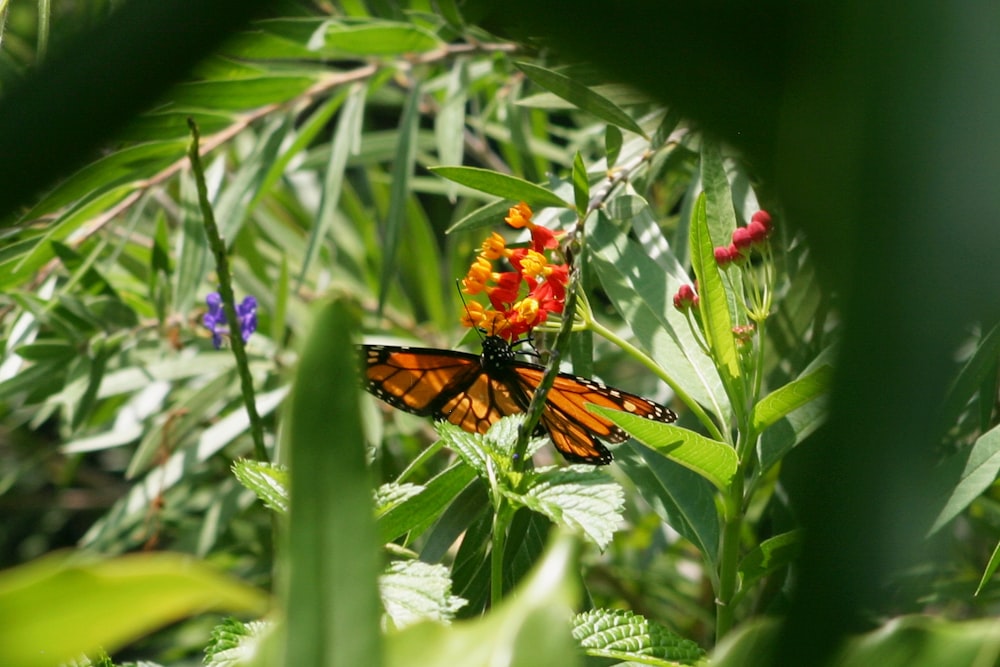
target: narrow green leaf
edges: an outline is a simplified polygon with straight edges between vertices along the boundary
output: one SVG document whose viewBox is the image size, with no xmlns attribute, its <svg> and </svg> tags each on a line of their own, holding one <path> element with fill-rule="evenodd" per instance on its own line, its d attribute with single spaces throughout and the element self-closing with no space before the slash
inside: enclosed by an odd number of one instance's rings
<svg viewBox="0 0 1000 667">
<path fill-rule="evenodd" d="M 379 312 L 384 307 L 389 290 L 395 276 L 399 249 L 404 227 L 408 199 L 411 195 L 409 186 L 416 155 L 416 145 L 419 126 L 419 101 L 422 94 L 420 84 L 415 84 L 410 91 L 403 110 L 399 125 L 399 142 L 395 160 L 392 166 L 389 208 L 386 216 L 383 249 L 382 266 L 378 298 Z"/>
<path fill-rule="evenodd" d="M 442 167 L 431 167 L 430 171 L 440 176 L 476 190 L 517 202 L 523 201 L 534 208 L 540 208 L 548 206 L 572 209 L 571 205 L 547 189 L 516 177 L 481 168 L 467 167 Z"/>
<path fill-rule="evenodd" d="M 589 182 L 585 164 L 584 163 L 581 154 L 577 152 L 574 158 L 572 177 L 574 196 L 578 216 L 583 217 L 586 213 L 588 209 L 590 198 Z"/>
<path fill-rule="evenodd" d="M 379 516 L 377 524 L 381 543 L 389 542 L 408 532 L 415 531 L 421 526 L 427 525 L 434 521 L 449 505 L 476 477 L 474 470 L 465 464 L 454 466 L 440 473 L 425 484 L 421 493 L 387 510 Z"/>
<path fill-rule="evenodd" d="M 397 56 L 401 53 L 419 53 L 431 51 L 444 45 L 432 32 L 412 24 L 406 23 L 367 23 L 363 25 L 344 25 L 331 22 L 328 27 L 326 38 L 326 48 L 335 53 L 374 56 L 384 55 L 389 56 Z"/>
<path fill-rule="evenodd" d="M 623 136 L 621 131 L 617 126 L 608 124 L 605 129 L 605 140 L 606 162 L 609 169 L 613 168 L 617 161 L 621 151 L 623 143 Z"/>
<path fill-rule="evenodd" d="M 366 88 L 359 84 L 350 89 L 337 120 L 330 146 L 330 153 L 324 175 L 322 196 L 318 213 L 311 230 L 306 252 L 298 278 L 300 288 L 309 270 L 322 247 L 337 211 L 349 155 L 357 153 L 360 147 L 362 127 L 366 97 Z"/>
<path fill-rule="evenodd" d="M 536 65 L 524 62 L 518 62 L 514 64 L 534 82 L 600 119 L 644 137 L 644 131 L 627 113 L 610 100 L 594 91 L 590 88 L 564 75 Z"/>
<path fill-rule="evenodd" d="M 612 421 L 638 440 L 664 454 L 672 460 L 699 474 L 720 490 L 727 491 L 738 468 L 738 461 L 735 451 L 728 444 L 716 441 L 689 430 L 670 424 L 665 424 L 624 412 L 595 405 L 588 404 L 588 409 Z"/>
<path fill-rule="evenodd" d="M 277 464 L 246 459 L 242 459 L 235 461 L 232 467 L 233 473 L 243 486 L 253 491 L 266 506 L 282 515 L 287 514 L 289 505 L 289 490 L 290 482 L 288 469 Z"/>
<path fill-rule="evenodd" d="M 518 202 L 507 199 L 500 199 L 474 210 L 454 223 L 446 231 L 447 235 L 459 231 L 472 231 L 483 228 L 494 227 L 506 217 L 509 209 Z"/>
<path fill-rule="evenodd" d="M 352 665 L 381 663 L 380 604 L 377 592 L 378 556 L 371 492 L 355 379 L 357 361 L 351 336 L 356 314 L 341 300 L 324 305 L 317 313 L 300 359 L 288 412 L 287 434 L 292 480 L 285 579 L 288 583 L 286 604 L 287 630 L 285 665 Z"/>
<path fill-rule="evenodd" d="M 705 137 L 703 141 L 700 164 L 702 184 L 706 199 L 706 210 L 709 236 L 714 247 L 729 245 L 732 233 L 738 226 L 728 177 L 718 141 L 710 137 Z"/>
<path fill-rule="evenodd" d="M 939 488 L 932 491 L 932 497 L 939 498 L 941 508 L 928 533 L 930 536 L 949 522 L 993 484 L 1000 470 L 1000 425 L 979 437 L 970 449 L 951 456 L 934 476 L 940 483 Z"/>
<path fill-rule="evenodd" d="M 575 542 L 562 534 L 550 544 L 544 556 L 524 582 L 501 604 L 482 617 L 474 620 L 456 622 L 449 626 L 427 623 L 412 626 L 387 637 L 386 667 L 448 667 L 504 664 L 513 667 L 574 667 L 579 664 L 569 627 L 572 607 L 578 602 L 576 552 Z M 363 664 L 373 664 L 369 659 Z"/>
<path fill-rule="evenodd" d="M 1000 323 L 984 334 L 976 347 L 974 352 L 965 363 L 949 389 L 942 412 L 942 416 L 946 423 L 953 423 L 957 420 L 960 413 L 988 375 L 996 368 L 997 360 L 1000 355 Z"/>
<path fill-rule="evenodd" d="M 465 144 L 465 118 L 468 95 L 468 61 L 464 58 L 457 58 L 448 76 L 444 99 L 434 122 L 438 158 L 441 164 L 450 165 L 462 164 Z M 457 193 L 457 185 L 449 184 L 449 199 L 453 201 Z"/>
<path fill-rule="evenodd" d="M 761 432 L 796 409 L 812 401 L 827 392 L 832 378 L 833 370 L 830 365 L 825 365 L 781 387 L 762 399 L 753 409 L 752 422 L 757 433 Z"/>
<path fill-rule="evenodd" d="M 198 292 L 207 273 L 209 252 L 207 239 L 201 217 L 196 186 L 194 180 L 188 171 L 180 174 L 179 196 L 181 213 L 180 231 L 176 235 L 175 249 L 177 266 L 174 276 L 174 305 L 176 312 L 188 312 L 199 298 Z"/>
<path fill-rule="evenodd" d="M 697 277 L 700 300 L 700 311 L 708 345 L 733 406 L 737 408 L 742 405 L 742 395 L 741 370 L 734 338 L 728 298 L 719 268 L 714 257 L 714 247 L 709 231 L 709 225 L 706 213 L 706 198 L 703 193 L 697 200 L 691 231 L 692 264 Z"/>
<path fill-rule="evenodd" d="M 316 82 L 315 78 L 303 76 L 286 76 L 274 74 L 253 78 L 189 82 L 180 84 L 171 89 L 172 102 L 178 106 L 210 109 L 216 112 L 229 111 L 243 111 L 271 104 L 282 104 L 300 95 Z"/>
<path fill-rule="evenodd" d="M 658 665 L 693 664 L 705 658 L 705 652 L 694 641 L 682 638 L 665 627 L 627 610 L 594 609 L 577 615 L 573 622 L 573 636 L 590 656 L 610 659 L 625 662 Z"/>
<path fill-rule="evenodd" d="M 41 361 L 67 361 L 75 357 L 79 354 L 79 350 L 76 346 L 60 341 L 39 341 L 37 342 L 18 346 L 13 351 L 26 360 L 38 362 Z"/>
<path fill-rule="evenodd" d="M 750 590 L 755 583 L 764 577 L 790 564 L 798 554 L 801 538 L 799 531 L 791 531 L 766 539 L 744 556 L 738 568 L 741 578 L 741 590 L 745 591 Z"/>
<path fill-rule="evenodd" d="M 400 629 L 422 621 L 449 622 L 454 618 L 455 614 L 467 601 L 450 593 L 452 585 L 447 568 L 438 564 L 430 564 L 419 561 L 397 561 L 390 564 L 379 579 L 379 587 L 385 612 L 393 628 Z"/>
<path fill-rule="evenodd" d="M 113 651 L 157 629 L 187 616 L 213 610 L 262 614 L 268 606 L 266 596 L 255 589 L 225 577 L 196 559 L 176 554 L 158 553 L 130 555 L 103 561 L 96 561 L 58 554 L 0 573 L 0 664 L 24 667 L 48 667 L 102 649 Z"/>
<path fill-rule="evenodd" d="M 981 578 L 975 592 L 975 596 L 978 596 L 988 582 L 992 578 L 1000 564 L 1000 542 L 998 542 L 984 570 Z"/>
</svg>

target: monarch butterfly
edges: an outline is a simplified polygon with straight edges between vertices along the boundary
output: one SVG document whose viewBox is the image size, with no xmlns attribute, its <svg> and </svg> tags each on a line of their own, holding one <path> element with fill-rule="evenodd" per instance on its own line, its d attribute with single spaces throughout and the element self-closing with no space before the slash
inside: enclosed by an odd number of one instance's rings
<svg viewBox="0 0 1000 667">
<path fill-rule="evenodd" d="M 510 344 L 500 336 L 488 336 L 483 341 L 482 355 L 446 350 L 375 345 L 360 345 L 359 349 L 365 357 L 364 389 L 394 407 L 418 415 L 445 419 L 469 432 L 483 433 L 501 417 L 525 411 L 546 370 L 539 365 L 517 361 Z M 586 403 L 610 407 L 664 423 L 674 422 L 678 416 L 671 410 L 633 394 L 610 387 L 596 381 L 566 373 L 559 373 L 550 391 L 535 434 L 548 433 L 555 447 L 569 461 L 604 466 L 612 461 L 612 454 L 597 438 L 616 443 L 627 439 L 627 434 L 610 421 L 587 410 Z"/>
</svg>

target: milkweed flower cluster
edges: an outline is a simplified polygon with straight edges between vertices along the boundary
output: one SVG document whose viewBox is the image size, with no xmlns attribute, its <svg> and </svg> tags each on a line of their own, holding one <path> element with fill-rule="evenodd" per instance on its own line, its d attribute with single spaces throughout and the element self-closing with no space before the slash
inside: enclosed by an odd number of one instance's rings
<svg viewBox="0 0 1000 667">
<path fill-rule="evenodd" d="M 470 295 L 486 294 L 492 310 L 477 302 L 468 302 L 462 321 L 465 326 L 479 328 L 512 342 L 546 321 L 549 313 L 563 313 L 569 276 L 567 264 L 553 263 L 551 256 L 558 245 L 556 233 L 533 222 L 531 208 L 522 202 L 509 210 L 505 221 L 514 228 L 529 230 L 531 237 L 530 248 L 508 248 L 503 237 L 494 231 L 483 243 L 479 253 L 462 282 L 463 292 Z M 513 270 L 507 271 L 494 271 L 494 262 L 504 258 Z"/>
<path fill-rule="evenodd" d="M 229 335 L 229 329 L 222 303 L 222 299 L 219 293 L 214 292 L 207 295 L 206 300 L 208 310 L 203 317 L 203 324 L 211 332 L 213 344 L 216 349 L 220 349 L 223 336 Z M 257 300 L 252 296 L 247 296 L 236 307 L 242 341 L 245 343 L 255 331 L 257 326 Z"/>
</svg>

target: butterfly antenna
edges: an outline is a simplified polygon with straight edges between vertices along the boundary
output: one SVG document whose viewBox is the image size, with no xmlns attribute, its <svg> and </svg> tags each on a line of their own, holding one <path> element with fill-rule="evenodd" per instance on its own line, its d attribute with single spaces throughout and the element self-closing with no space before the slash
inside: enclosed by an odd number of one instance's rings
<svg viewBox="0 0 1000 667">
<path fill-rule="evenodd" d="M 464 294 L 461 288 L 460 282 L 457 278 L 455 282 L 457 290 L 464 308 L 471 322 L 472 320 L 472 314 L 464 297 Z M 478 327 L 472 327 L 477 333 L 482 341 L 486 331 Z"/>
</svg>

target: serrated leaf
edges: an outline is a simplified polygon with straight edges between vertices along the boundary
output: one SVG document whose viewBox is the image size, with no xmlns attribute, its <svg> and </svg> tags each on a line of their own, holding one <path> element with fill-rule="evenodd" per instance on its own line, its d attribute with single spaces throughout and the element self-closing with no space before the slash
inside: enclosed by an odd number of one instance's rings
<svg viewBox="0 0 1000 667">
<path fill-rule="evenodd" d="M 289 471 L 282 465 L 244 459 L 240 459 L 233 464 L 232 471 L 242 485 L 254 492 L 261 501 L 269 508 L 281 514 L 287 514 L 289 503 Z"/>
<path fill-rule="evenodd" d="M 575 465 L 536 471 L 525 495 L 507 494 L 511 499 L 547 517 L 555 523 L 582 533 L 601 549 L 605 548 L 615 532 L 623 523 L 624 493 L 621 486 L 601 471 L 589 466 Z"/>
<path fill-rule="evenodd" d="M 418 484 L 406 483 L 398 484 L 400 483 L 389 482 L 381 485 L 375 492 L 375 496 L 374 500 L 376 517 L 380 517 L 387 512 L 397 507 L 406 501 L 420 494 L 426 487 Z"/>
<path fill-rule="evenodd" d="M 546 188 L 516 177 L 486 169 L 470 167 L 440 166 L 428 168 L 437 175 L 473 189 L 517 202 L 523 201 L 533 208 L 540 208 L 548 206 L 571 209 L 574 207 Z"/>
<path fill-rule="evenodd" d="M 386 615 L 397 630 L 422 621 L 450 622 L 457 611 L 467 603 L 463 598 L 451 595 L 451 582 L 448 569 L 442 565 L 425 563 L 420 561 L 397 561 L 390 564 L 379 579 L 379 586 Z"/>
<path fill-rule="evenodd" d="M 210 642 L 206 647 L 204 664 L 208 667 L 240 667 L 253 664 L 254 659 L 259 655 L 261 642 L 274 630 L 274 623 L 267 621 L 254 621 L 243 623 L 233 618 L 229 618 L 212 630 Z"/>
<path fill-rule="evenodd" d="M 727 491 L 738 468 L 738 461 L 735 451 L 728 444 L 716 441 L 684 428 L 655 421 L 624 412 L 588 403 L 588 409 L 602 415 L 622 428 L 638 440 L 662 453 L 672 460 L 699 474 L 720 490 Z"/>
<path fill-rule="evenodd" d="M 189 615 L 213 609 L 240 612 L 263 613 L 267 606 L 267 597 L 259 591 L 222 575 L 193 558 L 167 553 L 129 555 L 103 561 L 81 560 L 63 554 L 46 557 L 0 573 L 0 664 L 23 667 L 48 666 L 100 648 L 113 651 L 157 628 Z"/>
<path fill-rule="evenodd" d="M 941 508 L 928 532 L 930 536 L 949 522 L 993 484 L 1000 469 L 1000 425 L 981 435 L 969 450 L 955 455 L 947 459 L 935 476 L 939 488 L 932 492 L 932 497 L 938 498 Z"/>
<path fill-rule="evenodd" d="M 623 661 L 636 661 L 646 665 L 661 665 L 692 664 L 702 659 L 706 654 L 694 641 L 682 638 L 665 627 L 627 610 L 594 609 L 577 615 L 573 621 L 573 635 L 588 655 Z"/>
<path fill-rule="evenodd" d="M 644 132 L 635 120 L 613 102 L 584 85 L 560 73 L 525 62 L 517 62 L 514 64 L 534 82 L 578 107 L 611 124 L 630 131 L 641 136 L 645 136 Z"/>
<path fill-rule="evenodd" d="M 833 370 L 831 366 L 824 365 L 814 371 L 795 380 L 779 388 L 762 399 L 754 408 L 752 418 L 753 425 L 757 433 L 761 433 L 767 428 L 793 411 L 826 393 L 832 380 Z"/>
<path fill-rule="evenodd" d="M 579 664 L 568 626 L 572 606 L 578 602 L 576 548 L 572 540 L 563 534 L 552 542 L 541 559 L 526 580 L 497 606 L 481 617 L 471 621 L 458 621 L 448 626 L 431 623 L 418 624 L 387 636 L 386 667 L 454 667 L 458 665 L 472 667 L 501 664 L 522 667 L 574 667 Z"/>
</svg>

